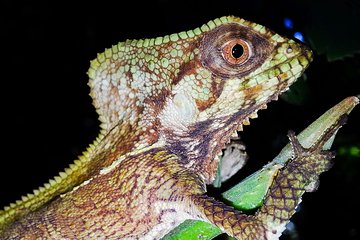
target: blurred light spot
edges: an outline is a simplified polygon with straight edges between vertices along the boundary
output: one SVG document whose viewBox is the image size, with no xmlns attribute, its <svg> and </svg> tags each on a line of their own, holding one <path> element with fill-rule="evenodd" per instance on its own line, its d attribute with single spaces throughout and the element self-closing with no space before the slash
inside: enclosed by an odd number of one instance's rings
<svg viewBox="0 0 360 240">
<path fill-rule="evenodd" d="M 302 42 L 304 42 L 304 38 L 302 33 L 300 32 L 295 32 L 294 35 L 295 38 Z"/>
<path fill-rule="evenodd" d="M 283 23 L 285 27 L 285 28 L 289 29 L 293 29 L 293 21 L 292 20 L 288 18 L 284 18 Z"/>
<path fill-rule="evenodd" d="M 294 231 L 295 231 L 295 224 L 294 223 L 290 221 L 286 226 L 286 229 L 291 232 Z"/>
<path fill-rule="evenodd" d="M 360 156 L 360 148 L 356 146 L 352 146 L 351 148 L 350 146 L 350 156 L 355 156 L 353 157 L 357 156 Z"/>
</svg>

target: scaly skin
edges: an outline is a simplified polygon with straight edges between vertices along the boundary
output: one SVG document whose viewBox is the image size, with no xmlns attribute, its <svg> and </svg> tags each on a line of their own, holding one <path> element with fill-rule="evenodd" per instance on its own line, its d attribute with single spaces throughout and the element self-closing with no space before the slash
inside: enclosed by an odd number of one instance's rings
<svg viewBox="0 0 360 240">
<path fill-rule="evenodd" d="M 0 221 L 3 238 L 17 239 L 50 238 L 86 239 L 91 238 L 140 239 L 158 239 L 186 219 L 200 219 L 214 223 L 230 235 L 243 239 L 264 239 L 273 235 L 275 227 L 269 223 L 268 203 L 255 216 L 246 216 L 206 196 L 206 184 L 212 183 L 218 166 L 218 156 L 225 144 L 236 130 L 256 116 L 256 112 L 288 88 L 303 72 L 311 60 L 311 52 L 304 46 L 282 37 L 262 26 L 236 17 L 229 16 L 214 20 L 194 30 L 153 39 L 129 40 L 107 49 L 92 62 L 89 71 L 91 94 L 102 124 L 102 130 L 98 138 L 78 160 L 58 176 L 31 194 L 0 212 Z M 232 56 L 233 42 L 244 46 L 239 58 Z M 280 183 L 293 176 L 289 173 L 278 182 L 274 182 L 270 192 Z M 301 196 L 295 193 L 292 199 L 297 199 Z M 289 210 L 288 219 L 294 213 Z"/>
</svg>

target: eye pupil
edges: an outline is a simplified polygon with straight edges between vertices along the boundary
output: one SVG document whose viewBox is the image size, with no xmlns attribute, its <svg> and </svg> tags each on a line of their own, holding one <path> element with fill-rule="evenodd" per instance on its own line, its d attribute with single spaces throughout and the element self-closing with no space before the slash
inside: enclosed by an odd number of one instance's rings
<svg viewBox="0 0 360 240">
<path fill-rule="evenodd" d="M 241 57 L 244 53 L 244 49 L 242 45 L 238 44 L 235 44 L 232 49 L 232 53 L 231 51 L 233 57 L 237 59 Z"/>
<path fill-rule="evenodd" d="M 248 43 L 243 40 L 239 38 L 236 38 L 224 43 L 221 47 L 222 55 L 223 58 L 227 63 L 238 66 L 244 64 L 249 58 L 251 54 L 251 49 Z"/>
</svg>

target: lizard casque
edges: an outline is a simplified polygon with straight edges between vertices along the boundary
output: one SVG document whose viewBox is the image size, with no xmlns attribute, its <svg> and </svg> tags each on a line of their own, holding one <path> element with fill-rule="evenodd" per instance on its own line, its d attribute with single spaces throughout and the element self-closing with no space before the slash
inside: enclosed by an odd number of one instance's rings
<svg viewBox="0 0 360 240">
<path fill-rule="evenodd" d="M 281 233 L 280 229 L 292 215 L 303 192 L 292 191 L 285 204 L 281 201 L 273 201 L 271 194 L 255 215 L 245 215 L 205 195 L 207 184 L 211 184 L 214 180 L 222 150 L 228 140 L 261 109 L 283 92 L 301 75 L 312 59 L 312 53 L 307 47 L 279 35 L 260 25 L 232 16 L 228 16 L 211 21 L 197 29 L 152 39 L 128 40 L 113 46 L 97 56 L 91 63 L 89 71 L 91 95 L 102 124 L 100 135 L 81 157 L 48 183 L 0 212 L 0 239 L 33 239 L 37 238 L 70 239 L 159 239 L 185 219 L 199 219 L 213 223 L 227 233 L 240 239 L 269 239 L 278 237 Z M 270 192 L 283 187 L 292 188 L 283 184 L 293 177 L 294 164 L 288 164 L 270 188 Z M 307 176 L 312 180 L 320 173 L 299 167 L 298 174 Z M 298 187 L 305 187 L 309 182 L 302 177 L 292 181 Z M 294 149 L 300 149 L 293 138 Z M 331 158 L 329 153 L 324 158 Z"/>
</svg>

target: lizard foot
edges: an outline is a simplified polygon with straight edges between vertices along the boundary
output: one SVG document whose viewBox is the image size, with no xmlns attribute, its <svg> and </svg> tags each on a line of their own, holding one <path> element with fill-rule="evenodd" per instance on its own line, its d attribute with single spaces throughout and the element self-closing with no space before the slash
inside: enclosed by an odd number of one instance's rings
<svg viewBox="0 0 360 240">
<path fill-rule="evenodd" d="M 320 138 L 311 147 L 306 148 L 301 145 L 293 132 L 289 132 L 289 137 L 293 150 L 293 156 L 283 168 L 278 173 L 270 187 L 262 205 L 254 215 L 247 215 L 211 198 L 204 195 L 194 195 L 193 200 L 194 204 L 199 212 L 201 218 L 214 224 L 228 234 L 239 239 L 278 239 L 301 201 L 301 197 L 305 192 L 314 191 L 318 185 L 318 179 L 320 174 L 328 170 L 332 165 L 332 160 L 335 155 L 333 152 L 324 150 L 324 146 L 329 140 L 346 121 L 346 116 L 339 119 L 337 123 L 328 128 Z"/>
</svg>

